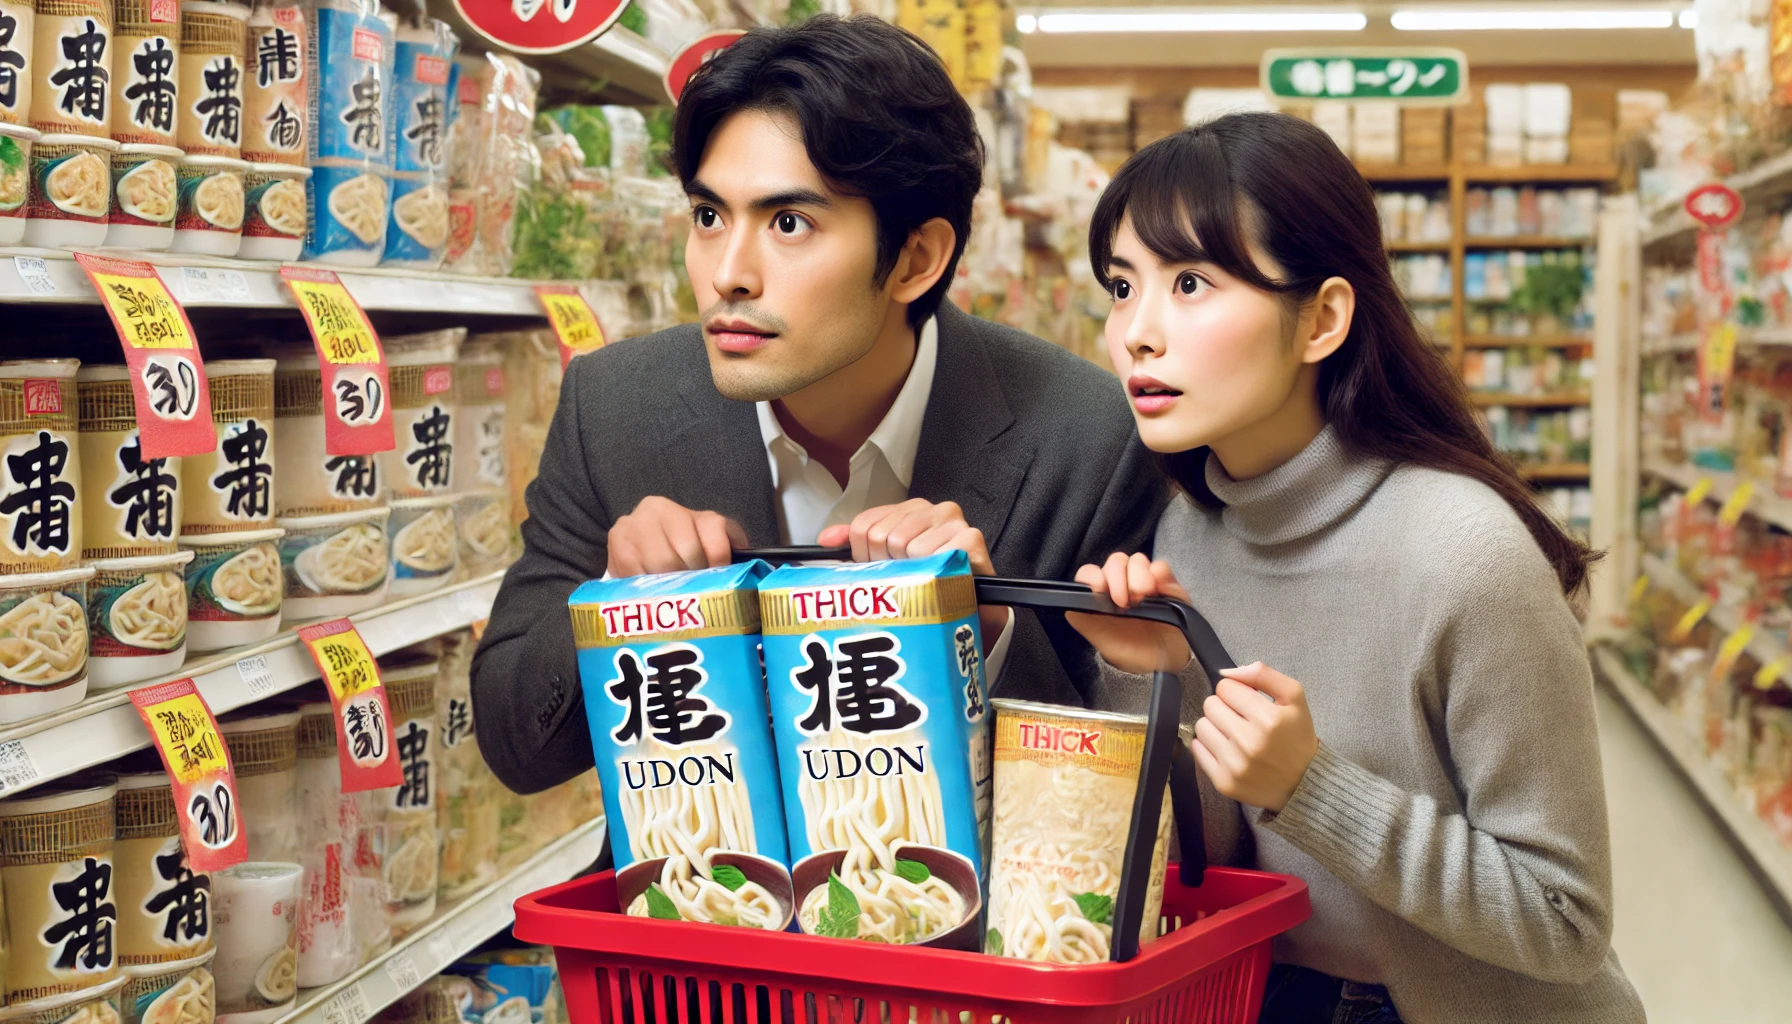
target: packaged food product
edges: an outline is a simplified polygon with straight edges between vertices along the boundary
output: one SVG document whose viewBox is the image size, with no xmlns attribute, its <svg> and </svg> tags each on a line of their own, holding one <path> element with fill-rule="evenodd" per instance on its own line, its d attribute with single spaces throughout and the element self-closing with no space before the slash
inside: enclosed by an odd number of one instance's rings
<svg viewBox="0 0 1792 1024">
<path fill-rule="evenodd" d="M 291 1010 L 298 986 L 297 916 L 303 893 L 310 892 L 298 863 L 252 861 L 218 871 L 213 876 L 214 913 L 219 937 L 218 954 L 212 966 L 215 976 L 217 1021 L 221 1024 L 270 1024 Z"/>
<path fill-rule="evenodd" d="M 221 256 L 235 256 L 240 248 L 244 218 L 246 162 L 228 157 L 187 155 L 177 163 L 178 203 L 172 251 Z"/>
<path fill-rule="evenodd" d="M 303 258 L 347 266 L 373 266 L 383 257 L 390 202 L 388 179 L 393 163 L 388 137 L 394 67 L 396 16 L 381 10 L 376 0 L 310 0 L 305 11 L 312 41 L 307 71 L 308 133 L 307 147 L 313 172 L 308 189 L 309 228 Z"/>
<path fill-rule="evenodd" d="M 46 572 L 78 565 L 82 550 L 81 466 L 77 436 L 79 407 L 75 379 L 80 362 L 71 358 L 25 361 L 0 361 L 0 574 Z"/>
<path fill-rule="evenodd" d="M 182 536 L 250 531 L 272 527 L 275 509 L 275 458 L 274 359 L 244 359 L 240 360 L 208 360 L 205 366 L 218 445 L 211 451 L 181 459 Z"/>
<path fill-rule="evenodd" d="M 326 451 L 322 385 L 317 356 L 310 344 L 279 349 L 274 381 L 274 401 L 276 421 L 275 450 L 280 470 L 275 479 L 275 500 L 277 516 L 309 516 L 375 508 L 385 503 L 386 491 L 380 470 L 381 460 L 373 456 L 333 456 Z"/>
<path fill-rule="evenodd" d="M 247 712 L 230 713 L 220 718 L 220 729 L 234 767 L 250 859 L 265 861 L 286 861 L 298 859 L 300 844 L 297 804 L 297 729 L 300 717 L 296 711 L 267 713 Z"/>
<path fill-rule="evenodd" d="M 463 1024 L 460 1009 L 462 1001 L 471 1002 L 472 986 L 463 979 L 449 976 L 438 976 L 426 980 L 423 984 L 404 995 L 375 1018 L 377 1024 Z"/>
<path fill-rule="evenodd" d="M 126 1024 L 214 1024 L 216 1002 L 216 983 L 210 967 L 215 957 L 215 950 L 209 950 L 203 954 L 183 961 L 124 969 L 126 981 L 120 996 L 120 1007 Z"/>
<path fill-rule="evenodd" d="M 554 969 L 551 963 L 531 962 L 530 950 L 474 955 L 449 966 L 444 973 L 443 982 L 460 981 L 462 985 L 446 987 L 450 998 L 458 1007 L 458 1024 L 482 1024 L 487 1020 L 512 1024 L 550 1024 L 548 1014 L 555 1009 L 550 1003 L 555 987 Z"/>
<path fill-rule="evenodd" d="M 438 882 L 438 835 L 436 809 L 439 745 L 433 741 L 436 734 L 436 688 L 441 664 L 434 658 L 401 661 L 388 667 L 388 659 L 381 659 L 381 672 L 392 710 L 394 747 L 403 773 L 403 782 L 396 789 L 379 791 L 386 801 L 383 811 L 384 846 L 383 869 L 394 939 L 408 933 L 434 915 Z"/>
<path fill-rule="evenodd" d="M 374 266 L 383 256 L 390 203 L 389 171 L 360 163 L 318 163 L 313 165 L 307 192 L 309 226 L 303 255 L 306 260 L 356 267 Z"/>
<path fill-rule="evenodd" d="M 30 91 L 31 126 L 45 132 L 106 138 L 109 133 L 109 79 L 115 59 L 112 43 L 113 0 L 37 0 L 33 38 L 32 85 Z"/>
<path fill-rule="evenodd" d="M 449 227 L 447 165 L 450 71 L 460 44 L 445 22 L 429 19 L 418 25 L 400 25 L 395 41 L 394 108 L 389 140 L 393 161 L 391 218 L 387 230 L 384 263 L 434 269 L 446 255 Z"/>
<path fill-rule="evenodd" d="M 107 689 L 171 673 L 183 664 L 186 656 L 187 600 L 183 570 L 194 554 L 188 550 L 171 554 L 90 561 L 96 574 L 88 587 L 87 616 L 91 633 L 88 673 L 90 689 Z"/>
<path fill-rule="evenodd" d="M 125 365 L 80 366 L 76 376 L 83 492 L 90 497 L 84 502 L 82 557 L 91 560 L 174 553 L 181 512 L 180 476 L 182 459 L 176 457 L 145 460 L 142 456 L 130 372 Z"/>
<path fill-rule="evenodd" d="M 285 534 L 280 544 L 285 583 L 283 615 L 287 621 L 347 615 L 379 605 L 385 599 L 390 583 L 389 548 L 385 526 L 391 510 L 385 507 L 323 516 L 281 518 L 276 521 Z"/>
<path fill-rule="evenodd" d="M 79 703 L 86 696 L 89 636 L 86 608 L 87 589 L 96 571 L 85 566 L 46 573 L 0 576 L 0 723 L 20 722 Z"/>
<path fill-rule="evenodd" d="M 6 41 L 0 48 L 8 55 L 4 62 L 10 71 L 9 88 L 0 91 L 0 126 L 22 126 L 29 121 L 34 72 L 32 61 L 37 0 L 0 0 L 0 18 L 10 23 Z"/>
<path fill-rule="evenodd" d="M 119 963 L 127 970 L 148 965 L 170 965 L 209 953 L 214 944 L 209 876 L 192 872 L 180 842 L 178 817 L 169 778 L 159 767 L 137 770 L 158 763 L 153 752 L 130 758 L 130 771 L 118 777 L 114 858 Z M 131 1012 L 132 995 L 126 995 L 125 1011 Z"/>
<path fill-rule="evenodd" d="M 194 556 L 184 570 L 188 604 L 188 644 L 193 651 L 211 651 L 257 643 L 279 632 L 285 583 L 279 545 L 285 530 L 277 528 L 237 533 L 180 535 L 179 546 Z"/>
<path fill-rule="evenodd" d="M 22 240 L 25 232 L 31 168 L 31 150 L 40 133 L 28 127 L 0 122 L 0 245 L 15 245 Z"/>
<path fill-rule="evenodd" d="M 305 188 L 312 172 L 309 168 L 276 163 L 256 163 L 250 165 L 245 178 L 245 217 L 238 257 L 244 259 L 274 260 L 286 262 L 297 260 L 302 252 L 307 221 Z"/>
<path fill-rule="evenodd" d="M 450 240 L 448 250 L 449 270 L 497 277 L 508 274 L 512 263 L 511 230 L 519 189 L 527 184 L 536 156 L 531 135 L 539 86 L 539 74 L 510 54 L 490 53 L 458 58 L 458 112 L 450 132 L 449 162 Z"/>
<path fill-rule="evenodd" d="M 69 134 L 43 134 L 31 149 L 31 175 L 24 240 L 27 245 L 51 248 L 98 246 L 104 242 L 111 197 L 111 160 L 120 147 L 108 138 Z"/>
<path fill-rule="evenodd" d="M 446 255 L 449 229 L 449 200 L 446 186 L 427 171 L 413 174 L 394 173 L 390 179 L 391 215 L 386 231 L 386 245 L 382 264 L 427 269 L 438 269 Z"/>
<path fill-rule="evenodd" d="M 113 0 L 115 20 L 114 34 L 107 58 L 111 66 L 112 139 L 127 145 L 140 144 L 170 147 L 175 144 L 182 70 L 178 65 L 181 29 L 178 6 L 163 0 Z"/>
<path fill-rule="evenodd" d="M 461 499 L 453 494 L 425 498 L 395 499 L 390 503 L 391 513 L 387 528 L 392 559 L 391 592 L 393 596 L 411 596 L 439 589 L 453 580 L 458 566 L 458 535 L 455 522 L 456 509 Z"/>
<path fill-rule="evenodd" d="M 179 149 L 165 145 L 126 143 L 112 159 L 112 198 L 105 241 L 107 246 L 154 250 L 166 249 L 172 245 L 178 200 L 176 165 L 184 155 Z"/>
<path fill-rule="evenodd" d="M 456 508 L 462 562 L 470 575 L 481 575 L 505 567 L 512 559 L 513 540 L 507 486 L 508 482 L 504 355 L 502 336 L 486 335 L 470 339 L 462 346 L 456 368 L 456 396 L 458 408 L 454 434 L 454 487 L 465 495 Z"/>
<path fill-rule="evenodd" d="M 661 916 L 783 930 L 792 913 L 782 811 L 775 785 L 776 769 L 757 654 L 759 609 L 755 586 L 768 567 L 759 561 L 699 571 L 586 582 L 569 597 L 589 722 L 609 818 L 622 906 L 635 916 Z"/>
<path fill-rule="evenodd" d="M 495 877 L 499 834 L 499 791 L 503 788 L 484 761 L 477 744 L 470 691 L 470 667 L 475 644 L 469 631 L 459 631 L 443 638 L 442 671 L 437 703 L 435 779 L 440 841 L 439 892 L 441 899 L 456 900 L 482 887 Z"/>
<path fill-rule="evenodd" d="M 120 977 L 100 986 L 68 994 L 8 1005 L 0 1013 L 0 1020 L 8 1024 L 120 1024 L 120 991 L 127 980 Z"/>
<path fill-rule="evenodd" d="M 789 826 L 800 925 L 806 932 L 897 943 L 927 943 L 974 949 L 989 812 L 988 714 L 974 586 L 965 553 L 952 551 L 921 559 L 833 566 L 785 566 L 766 577 L 760 585 L 765 667 Z M 883 814 L 888 807 L 908 807 L 904 815 Z"/>
<path fill-rule="evenodd" d="M 243 158 L 258 163 L 303 166 L 306 153 L 308 112 L 307 81 L 311 43 L 303 6 L 298 0 L 257 0 L 248 23 L 245 65 Z"/>
<path fill-rule="evenodd" d="M 460 327 L 419 334 L 396 336 L 382 340 L 389 367 L 392 421 L 397 447 L 378 456 L 382 474 L 393 498 L 417 498 L 447 494 L 453 491 L 455 394 L 455 361 L 466 330 Z"/>
<path fill-rule="evenodd" d="M 27 796 L 0 801 L 0 875 L 5 891 L 10 957 L 4 982 L 8 1004 L 25 1003 L 93 988 L 118 978 L 115 917 L 104 913 L 114 885 L 115 778 L 108 773 L 81 773 L 32 789 Z"/>
<path fill-rule="evenodd" d="M 353 899 L 355 843 L 362 827 L 357 801 L 342 793 L 334 712 L 327 700 L 301 706 L 297 734 L 299 809 L 301 845 L 300 863 L 305 869 L 297 932 L 297 985 L 308 988 L 335 982 L 356 968 L 362 962 L 356 932 L 359 908 Z"/>
<path fill-rule="evenodd" d="M 249 12 L 246 6 L 209 0 L 184 0 L 180 3 L 179 92 L 181 100 L 176 143 L 189 154 L 237 159 L 241 157 L 242 136 L 244 43 Z"/>
</svg>

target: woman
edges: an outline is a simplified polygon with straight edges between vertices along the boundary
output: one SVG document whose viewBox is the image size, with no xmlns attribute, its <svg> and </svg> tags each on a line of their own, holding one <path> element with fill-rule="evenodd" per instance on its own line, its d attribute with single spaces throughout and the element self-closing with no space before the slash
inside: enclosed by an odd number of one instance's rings
<svg viewBox="0 0 1792 1024">
<path fill-rule="evenodd" d="M 1210 831 L 1213 857 L 1303 877 L 1311 889 L 1314 917 L 1277 941 L 1264 1020 L 1333 1022 L 1642 1022 L 1644 1012 L 1609 947 L 1612 916 L 1609 848 L 1589 663 L 1568 597 L 1583 590 L 1592 554 L 1554 522 L 1479 430 L 1457 376 L 1419 333 L 1391 278 L 1371 189 L 1323 132 L 1290 116 L 1252 113 L 1224 117 L 1150 145 L 1122 167 L 1096 207 L 1089 242 L 1095 272 L 1114 296 L 1105 338 L 1142 434 L 1182 490 L 1156 528 L 1157 562 L 1120 553 L 1077 577 L 1125 606 L 1150 595 L 1182 596 L 1202 611 L 1243 667 L 1227 671 L 1201 707 L 1192 751 L 1212 787 L 1243 807 L 1231 830 Z M 1115 670 L 1142 673 L 1162 663 L 1161 633 L 1127 620 L 1075 615 L 1074 622 Z M 1138 707 L 1138 680 L 1109 671 L 1098 701 Z M 1178 639 L 1169 653 L 1182 665 L 1189 655 Z"/>
</svg>

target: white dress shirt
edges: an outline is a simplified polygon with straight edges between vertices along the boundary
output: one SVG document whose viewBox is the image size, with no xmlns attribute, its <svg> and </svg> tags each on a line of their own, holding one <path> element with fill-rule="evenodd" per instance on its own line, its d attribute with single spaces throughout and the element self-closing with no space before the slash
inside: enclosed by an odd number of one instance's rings
<svg viewBox="0 0 1792 1024">
<path fill-rule="evenodd" d="M 850 460 L 848 481 L 843 488 L 830 471 L 784 431 L 770 402 L 757 402 L 757 414 L 770 465 L 781 541 L 786 544 L 813 544 L 825 527 L 849 523 L 865 509 L 907 501 L 924 418 L 931 393 L 938 353 L 937 321 L 931 317 L 921 328 L 911 372 L 885 416 Z M 992 687 L 1001 671 L 1013 629 L 1013 613 L 986 657 L 985 675 Z"/>
</svg>

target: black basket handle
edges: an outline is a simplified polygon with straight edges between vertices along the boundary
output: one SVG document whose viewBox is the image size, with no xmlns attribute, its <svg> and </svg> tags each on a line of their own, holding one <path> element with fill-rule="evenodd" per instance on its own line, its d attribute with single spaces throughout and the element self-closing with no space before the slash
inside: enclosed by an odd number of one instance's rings
<svg viewBox="0 0 1792 1024">
<path fill-rule="evenodd" d="M 1161 670 L 1154 672 L 1147 724 L 1147 737 L 1112 924 L 1111 961 L 1130 961 L 1139 950 L 1143 912 L 1164 789 L 1169 786 L 1181 853 L 1180 881 L 1191 888 L 1202 884 L 1206 857 L 1200 790 L 1192 753 L 1178 739 L 1182 689 L 1179 674 Z M 1060 581 L 975 577 L 978 603 L 1109 615 L 1157 622 L 1179 629 L 1210 679 L 1218 678 L 1219 671 L 1237 666 L 1206 619 L 1190 604 L 1169 598 L 1149 598 L 1125 610 L 1082 584 Z M 850 548 L 797 547 L 739 549 L 734 556 L 737 562 L 759 558 L 771 562 L 851 559 Z"/>
</svg>

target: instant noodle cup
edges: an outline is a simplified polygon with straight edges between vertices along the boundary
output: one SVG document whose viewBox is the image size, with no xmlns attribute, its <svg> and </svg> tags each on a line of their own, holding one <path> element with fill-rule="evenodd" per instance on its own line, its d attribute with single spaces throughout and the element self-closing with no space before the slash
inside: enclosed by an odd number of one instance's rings
<svg viewBox="0 0 1792 1024">
<path fill-rule="evenodd" d="M 437 704 L 436 753 L 434 783 L 441 851 L 439 869 L 439 896 L 445 900 L 460 899 L 490 882 L 496 874 L 500 826 L 498 790 L 502 789 L 481 755 L 477 744 L 470 691 L 470 668 L 475 644 L 469 631 L 463 630 L 444 636 Z M 601 793 L 597 799 L 601 813 Z"/>
<path fill-rule="evenodd" d="M 390 177 L 391 217 L 386 232 L 385 254 L 381 265 L 411 267 L 431 270 L 439 268 L 446 255 L 449 225 L 448 191 L 444 182 L 428 172 L 411 174 L 395 173 Z"/>
<path fill-rule="evenodd" d="M 181 516 L 181 457 L 142 458 L 134 395 L 128 367 L 121 365 L 86 365 L 79 368 L 76 379 L 78 401 L 83 501 L 83 557 L 89 560 L 172 554 L 175 550 Z"/>
<path fill-rule="evenodd" d="M 188 606 L 188 643 L 193 651 L 210 651 L 259 643 L 279 632 L 285 584 L 279 546 L 285 530 L 274 528 L 240 533 L 183 535 L 179 539 L 180 548 L 193 554 L 185 572 Z"/>
<path fill-rule="evenodd" d="M 1064 965 L 1108 962 L 1113 931 L 1110 920 L 1119 887 L 1147 734 L 1147 718 L 998 698 L 995 707 L 995 800 L 985 953 Z M 1157 831 L 1142 921 L 1159 920 L 1171 818 L 1170 800 L 1166 792 Z M 1144 928 L 1141 943 L 1156 939 L 1155 928 Z M 1181 742 L 1190 742 L 1193 733 L 1184 725 Z"/>
<path fill-rule="evenodd" d="M 3 48 L 9 56 L 4 58 L 12 74 L 10 89 L 0 91 L 0 126 L 25 126 L 29 120 L 33 79 L 32 59 L 37 0 L 0 0 L 0 18 L 11 23 L 10 35 Z"/>
<path fill-rule="evenodd" d="M 111 160 L 121 146 L 107 138 L 68 134 L 44 134 L 33 145 L 24 242 L 28 245 L 49 248 L 70 248 L 103 245 L 111 199 Z"/>
<path fill-rule="evenodd" d="M 274 396 L 274 360 L 270 359 L 210 360 L 205 365 L 217 444 L 212 451 L 182 458 L 182 536 L 250 531 L 272 527 L 275 512 L 276 454 Z"/>
<path fill-rule="evenodd" d="M 166 145 L 125 143 L 112 160 L 112 202 L 105 244 L 109 246 L 153 250 L 167 249 L 173 244 L 178 198 L 176 165 L 184 154 L 179 149 Z"/>
<path fill-rule="evenodd" d="M 245 201 L 244 185 L 248 164 L 240 160 L 214 156 L 197 156 L 188 154 L 177 165 L 178 206 L 172 251 L 234 257 L 240 246 L 244 219 Z"/>
<path fill-rule="evenodd" d="M 506 486 L 508 482 L 506 446 L 506 384 L 502 335 L 481 335 L 467 339 L 461 346 L 455 364 L 455 396 L 458 409 L 454 432 L 453 471 L 455 488 L 468 494 Z"/>
<path fill-rule="evenodd" d="M 21 125 L 0 123 L 0 245 L 14 245 L 22 240 L 25 232 L 31 165 L 30 161 L 32 148 L 40 134 L 35 130 Z M 9 6 L 0 2 L 0 9 Z"/>
<path fill-rule="evenodd" d="M 456 355 L 467 331 L 460 327 L 424 333 L 392 337 L 382 342 L 389 368 L 392 420 L 397 446 L 378 455 L 384 477 L 394 498 L 416 498 L 448 494 L 453 490 Z"/>
<path fill-rule="evenodd" d="M 218 954 L 212 964 L 216 989 L 216 1020 L 221 1024 L 272 1024 L 292 1009 L 298 985 L 297 916 L 303 893 L 304 872 L 299 863 L 252 861 L 217 871 L 212 878 L 213 907 L 220 938 Z"/>
<path fill-rule="evenodd" d="M 981 901 L 977 885 L 986 848 L 990 782 L 985 691 L 975 589 L 965 552 L 950 551 L 926 558 L 833 566 L 785 566 L 760 581 L 765 669 L 788 817 L 799 924 L 806 933 L 975 949 Z"/>
<path fill-rule="evenodd" d="M 263 860 L 289 860 L 297 857 L 299 845 L 296 780 L 297 751 L 296 732 L 300 716 L 295 712 L 268 714 L 230 714 L 219 722 L 235 773 L 250 859 Z"/>
<path fill-rule="evenodd" d="M 452 494 L 426 498 L 394 499 L 390 504 L 391 514 L 387 524 L 392 562 L 391 595 L 401 597 L 430 592 L 451 582 L 458 567 L 458 536 L 455 524 L 455 510 L 460 499 Z"/>
<path fill-rule="evenodd" d="M 685 920 L 784 930 L 793 912 L 785 842 L 784 809 L 776 785 L 777 772 L 759 660 L 759 603 L 754 589 L 769 567 L 757 561 L 705 570 L 585 582 L 569 598 L 583 691 L 625 912 L 635 916 L 675 914 Z M 677 714 L 656 714 L 654 708 L 677 708 Z"/>
<path fill-rule="evenodd" d="M 195 966 L 192 958 L 210 954 L 214 944 L 208 875 L 192 873 L 180 841 L 178 815 L 168 775 L 159 769 L 119 774 L 116 807 L 115 888 L 119 961 L 128 973 L 135 969 L 168 970 L 180 963 Z M 128 987 L 124 1007 L 128 1020 L 143 1016 L 132 1004 L 145 991 L 161 991 L 140 986 L 134 994 Z M 147 751 L 145 761 L 153 762 L 157 756 Z"/>
<path fill-rule="evenodd" d="M 126 981 L 121 994 L 121 1008 L 125 1024 L 213 1024 L 215 1018 L 216 990 L 215 979 L 210 967 L 215 957 L 215 950 L 183 961 L 125 969 Z"/>
<path fill-rule="evenodd" d="M 104 910 L 113 901 L 115 776 L 90 772 L 67 777 L 29 791 L 27 796 L 0 801 L 0 878 L 4 885 L 10 955 L 5 984 L 8 1004 L 27 1003 L 95 988 L 119 977 L 115 917 Z"/>
<path fill-rule="evenodd" d="M 0 723 L 20 722 L 78 704 L 87 693 L 89 630 L 86 608 L 87 589 L 96 572 L 92 568 L 80 567 L 45 573 L 0 576 Z"/>
<path fill-rule="evenodd" d="M 194 554 L 188 550 L 171 554 L 90 561 L 96 574 L 88 589 L 88 619 L 91 631 L 90 684 L 93 689 L 107 689 L 172 673 L 184 663 L 187 650 L 187 595 L 182 571 Z"/>
<path fill-rule="evenodd" d="M 181 104 L 179 11 L 169 0 L 112 0 L 116 23 L 108 56 L 111 66 L 111 137 L 120 143 L 172 147 L 176 140 L 176 129 Z"/>
<path fill-rule="evenodd" d="M 82 480 L 78 436 L 78 403 L 75 379 L 80 362 L 71 358 L 0 362 L 0 574 L 54 571 L 79 564 L 83 540 Z"/>
<path fill-rule="evenodd" d="M 383 259 L 391 196 L 386 170 L 368 163 L 313 163 L 307 191 L 308 230 L 302 259 L 345 267 L 372 267 Z"/>
<path fill-rule="evenodd" d="M 337 456 L 327 453 L 321 376 L 315 349 L 308 343 L 279 349 L 274 381 L 274 400 L 277 429 L 275 435 L 277 459 L 280 469 L 275 481 L 276 515 L 283 517 L 320 515 L 382 507 L 387 497 L 382 471 L 383 459 L 375 456 Z"/>
<path fill-rule="evenodd" d="M 289 621 L 343 616 L 375 607 L 386 599 L 390 582 L 389 547 L 385 526 L 391 510 L 382 508 L 320 516 L 281 518 L 276 521 L 287 532 L 280 545 L 285 581 L 284 620 Z"/>
<path fill-rule="evenodd" d="M 360 895 L 365 882 L 372 881 L 374 898 L 379 899 L 380 880 L 357 877 L 357 862 L 365 858 L 377 865 L 378 853 L 369 834 L 366 852 L 358 848 L 363 833 L 359 800 L 342 792 L 334 710 L 328 700 L 302 704 L 297 732 L 298 777 L 301 847 L 300 863 L 306 868 L 298 919 L 297 983 L 306 989 L 329 984 L 347 975 L 363 962 L 357 932 L 370 912 L 376 911 L 380 926 L 385 928 L 383 900 L 371 907 Z"/>
<path fill-rule="evenodd" d="M 0 1010 L 0 1021 L 4 1024 L 120 1024 L 120 992 L 126 981 L 120 977 L 108 983 L 87 990 L 7 1006 Z"/>
<path fill-rule="evenodd" d="M 112 42 L 113 0 L 37 0 L 33 36 L 32 83 L 30 91 L 30 125 L 42 132 L 108 138 L 110 123 L 110 77 L 116 60 Z"/>
<path fill-rule="evenodd" d="M 376 0 L 314 0 L 305 7 L 315 56 L 306 82 L 311 110 L 308 156 L 313 167 L 321 162 L 344 161 L 390 170 L 392 158 L 388 147 L 394 70 L 396 16 L 384 12 Z"/>
<path fill-rule="evenodd" d="M 182 0 L 180 7 L 179 86 L 181 100 L 176 143 L 189 154 L 240 159 L 243 137 L 242 125 L 244 93 L 244 43 L 249 12 L 246 6 L 202 0 Z"/>
<path fill-rule="evenodd" d="M 505 569 L 514 559 L 511 517 L 507 491 L 489 490 L 460 496 L 456 501 L 455 517 L 461 563 L 469 576 L 479 576 Z"/>
<path fill-rule="evenodd" d="M 434 658 L 389 664 L 391 658 L 381 660 L 381 674 L 390 704 L 393 722 L 393 741 L 403 774 L 403 782 L 394 789 L 376 791 L 383 800 L 383 870 L 386 897 L 394 938 L 401 937 L 428 920 L 435 912 L 439 861 L 436 809 L 438 746 L 436 739 L 436 708 L 439 662 Z"/>
<path fill-rule="evenodd" d="M 243 158 L 253 162 L 302 166 L 306 156 L 308 110 L 307 82 L 314 56 L 304 10 L 296 0 L 258 0 L 248 21 L 245 76 Z"/>
<path fill-rule="evenodd" d="M 245 178 L 245 214 L 242 242 L 237 254 L 238 258 L 283 261 L 297 260 L 302 252 L 307 221 L 306 182 L 311 174 L 310 168 L 271 163 L 255 163 L 250 165 Z"/>
</svg>

